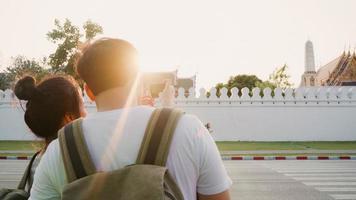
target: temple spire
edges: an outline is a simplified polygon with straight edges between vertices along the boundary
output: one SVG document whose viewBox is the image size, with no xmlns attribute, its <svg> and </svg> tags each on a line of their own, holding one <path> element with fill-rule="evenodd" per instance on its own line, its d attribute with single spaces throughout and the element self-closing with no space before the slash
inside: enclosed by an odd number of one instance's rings
<svg viewBox="0 0 356 200">
<path fill-rule="evenodd" d="M 315 60 L 314 56 L 313 43 L 309 40 L 308 40 L 305 45 L 305 72 L 315 72 Z"/>
</svg>

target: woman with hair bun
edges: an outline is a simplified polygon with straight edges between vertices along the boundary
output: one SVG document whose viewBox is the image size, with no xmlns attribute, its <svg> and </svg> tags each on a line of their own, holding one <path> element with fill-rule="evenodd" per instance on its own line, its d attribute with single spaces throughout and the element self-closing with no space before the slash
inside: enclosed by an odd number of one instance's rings
<svg viewBox="0 0 356 200">
<path fill-rule="evenodd" d="M 30 76 L 25 76 L 16 83 L 14 92 L 18 99 L 27 101 L 24 117 L 24 121 L 33 133 L 38 137 L 43 139 L 45 143 L 44 147 L 36 158 L 31 170 L 32 171 L 31 176 L 29 181 L 29 185 L 32 185 L 34 171 L 42 155 L 51 141 L 57 138 L 57 133 L 60 128 L 74 120 L 86 115 L 79 87 L 73 78 L 62 76 L 57 76 L 49 77 L 37 84 L 34 78 Z"/>
</svg>

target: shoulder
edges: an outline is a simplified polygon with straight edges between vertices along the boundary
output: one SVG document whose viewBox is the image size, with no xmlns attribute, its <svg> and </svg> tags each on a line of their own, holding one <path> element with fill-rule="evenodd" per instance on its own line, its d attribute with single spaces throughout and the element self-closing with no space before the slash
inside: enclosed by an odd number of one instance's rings
<svg viewBox="0 0 356 200">
<path fill-rule="evenodd" d="M 65 175 L 64 166 L 63 162 L 60 148 L 59 141 L 57 138 L 50 143 L 41 159 L 40 166 L 43 162 L 43 168 L 44 166 L 45 170 L 50 172 L 49 175 L 51 177 L 52 181 L 59 185 L 63 184 L 63 182 Z"/>
<path fill-rule="evenodd" d="M 177 127 L 177 128 L 182 129 L 189 131 L 199 130 L 200 129 L 204 127 L 203 123 L 201 122 L 197 116 L 189 114 L 183 114 L 178 122 Z"/>
<path fill-rule="evenodd" d="M 59 157 L 60 153 L 59 141 L 60 140 L 56 139 L 52 141 L 48 146 L 43 157 L 47 154 L 48 156 L 46 157 L 52 157 L 56 155 L 56 156 L 58 155 Z"/>
<path fill-rule="evenodd" d="M 175 132 L 174 141 L 181 147 L 189 148 L 190 153 L 197 154 L 197 155 L 202 153 L 201 150 L 202 147 L 211 144 L 206 144 L 211 141 L 211 137 L 209 132 L 197 116 L 189 114 L 183 114 L 180 120 L 178 121 L 177 126 Z"/>
<path fill-rule="evenodd" d="M 191 138 L 192 140 L 193 138 L 197 139 L 207 134 L 208 132 L 206 129 L 206 128 L 198 117 L 194 115 L 188 114 L 183 114 L 177 124 L 176 131 L 177 134 L 183 134 L 187 137 Z"/>
<path fill-rule="evenodd" d="M 55 139 L 49 144 L 44 154 L 42 155 L 40 164 L 42 170 L 46 170 L 50 171 L 54 169 L 57 169 L 59 165 L 60 167 L 61 161 L 61 157 L 59 143 L 58 139 Z"/>
<path fill-rule="evenodd" d="M 140 105 L 140 106 L 131 107 L 127 108 L 118 109 L 106 111 L 89 113 L 83 120 L 94 120 L 100 118 L 108 118 L 120 116 L 122 114 L 136 115 L 145 114 L 151 114 L 156 108 L 148 106 L 144 106 Z"/>
</svg>

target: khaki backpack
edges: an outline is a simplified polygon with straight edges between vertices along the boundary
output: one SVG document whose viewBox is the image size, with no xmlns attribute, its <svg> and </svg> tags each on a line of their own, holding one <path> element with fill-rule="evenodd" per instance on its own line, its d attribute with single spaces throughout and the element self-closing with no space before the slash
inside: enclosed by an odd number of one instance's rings
<svg viewBox="0 0 356 200">
<path fill-rule="evenodd" d="M 64 188 L 62 192 L 62 200 L 107 200 L 111 199 L 120 200 L 183 200 L 183 196 L 179 188 L 168 172 L 165 166 L 172 138 L 178 121 L 183 113 L 178 110 L 165 108 L 155 109 L 146 128 L 145 135 L 142 142 L 136 164 L 130 165 L 123 168 L 108 172 L 97 172 L 91 158 L 83 136 L 82 127 L 82 119 L 79 119 L 66 126 L 60 131 L 59 136 L 60 147 L 68 182 L 69 182 Z"/>
</svg>

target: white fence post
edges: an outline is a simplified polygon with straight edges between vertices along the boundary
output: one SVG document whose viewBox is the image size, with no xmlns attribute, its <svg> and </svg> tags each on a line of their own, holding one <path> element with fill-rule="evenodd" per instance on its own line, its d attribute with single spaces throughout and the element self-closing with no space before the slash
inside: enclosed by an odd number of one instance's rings
<svg viewBox="0 0 356 200">
<path fill-rule="evenodd" d="M 284 100 L 282 92 L 282 89 L 280 88 L 275 88 L 274 93 L 274 99 L 273 97 L 274 101 L 274 104 L 284 104 Z"/>
</svg>

